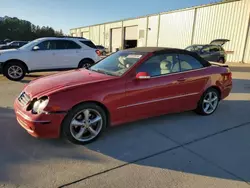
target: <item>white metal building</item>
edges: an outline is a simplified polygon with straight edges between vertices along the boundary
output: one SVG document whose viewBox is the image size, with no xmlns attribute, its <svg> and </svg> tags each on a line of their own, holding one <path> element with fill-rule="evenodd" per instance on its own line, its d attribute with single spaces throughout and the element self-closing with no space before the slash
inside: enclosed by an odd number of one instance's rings
<svg viewBox="0 0 250 188">
<path fill-rule="evenodd" d="M 84 37 L 92 40 L 96 44 L 102 45 L 108 48 L 113 52 L 118 48 L 121 49 L 131 46 L 136 46 L 140 47 L 145 46 L 158 46 L 165 47 L 184 48 L 192 44 L 206 44 L 215 39 L 223 38 L 231 41 L 223 46 L 227 52 L 228 50 L 228 62 L 241 62 L 250 63 L 250 0 L 239 0 L 225 3 L 218 3 L 184 9 L 136 18 L 124 20 L 77 28 L 70 30 L 71 35 L 74 36 Z"/>
</svg>

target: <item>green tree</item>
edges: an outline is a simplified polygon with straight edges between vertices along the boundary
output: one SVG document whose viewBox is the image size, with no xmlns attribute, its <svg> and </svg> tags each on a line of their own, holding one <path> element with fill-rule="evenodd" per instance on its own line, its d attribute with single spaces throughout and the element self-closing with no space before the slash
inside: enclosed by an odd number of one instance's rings
<svg viewBox="0 0 250 188">
<path fill-rule="evenodd" d="M 3 40 L 7 38 L 13 40 L 27 40 L 29 41 L 38 38 L 42 37 L 46 37 L 63 36 L 63 34 L 62 30 L 58 31 L 55 31 L 52 27 L 44 26 L 40 27 L 33 24 L 28 21 L 24 20 L 21 20 L 15 17 L 11 18 L 6 16 L 1 22 L 0 20 L 0 40 Z"/>
</svg>

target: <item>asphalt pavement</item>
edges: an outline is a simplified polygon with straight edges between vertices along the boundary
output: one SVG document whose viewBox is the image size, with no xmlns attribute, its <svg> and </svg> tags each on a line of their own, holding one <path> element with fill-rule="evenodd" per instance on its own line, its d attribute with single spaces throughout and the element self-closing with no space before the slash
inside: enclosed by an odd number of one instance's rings
<svg viewBox="0 0 250 188">
<path fill-rule="evenodd" d="M 199 116 L 192 112 L 186 112 L 178 114 L 172 114 L 140 121 L 109 129 L 95 142 L 85 146 L 74 145 L 59 139 L 41 139 L 33 138 L 17 124 L 13 110 L 13 102 L 15 98 L 21 91 L 24 85 L 37 77 L 52 73 L 40 73 L 29 75 L 20 82 L 11 82 L 0 75 L 0 187 L 46 187 L 58 187 L 125 188 L 150 187 L 164 188 L 168 187 L 175 188 L 208 188 L 212 187 L 225 188 L 250 187 L 250 66 L 234 64 L 231 68 L 233 72 L 233 91 L 227 99 L 221 102 L 220 106 L 213 115 L 206 117 Z"/>
</svg>

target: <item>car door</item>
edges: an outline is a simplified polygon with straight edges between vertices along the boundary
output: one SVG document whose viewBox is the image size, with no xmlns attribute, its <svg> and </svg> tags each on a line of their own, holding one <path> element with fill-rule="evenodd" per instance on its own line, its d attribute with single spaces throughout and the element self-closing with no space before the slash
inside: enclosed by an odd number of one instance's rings
<svg viewBox="0 0 250 188">
<path fill-rule="evenodd" d="M 79 63 L 81 60 L 80 56 L 79 56 L 81 48 L 82 47 L 73 41 L 69 40 L 61 39 L 62 40 L 57 40 L 53 41 L 56 43 L 56 51 L 54 55 L 54 63 L 53 63 L 55 68 L 60 69 L 77 68 Z"/>
<path fill-rule="evenodd" d="M 210 49 L 210 60 L 211 58 L 210 62 L 211 61 L 217 62 L 219 59 L 221 55 L 220 52 L 220 47 L 218 46 L 211 46 Z"/>
<path fill-rule="evenodd" d="M 203 47 L 200 52 L 200 56 L 206 60 L 209 61 L 213 61 L 213 54 L 211 52 L 211 46 L 209 45 L 207 45 Z"/>
<path fill-rule="evenodd" d="M 27 54 L 27 58 L 28 66 L 31 71 L 34 70 L 51 70 L 55 69 L 55 65 L 54 63 L 56 60 L 55 56 L 56 52 L 56 45 L 54 41 L 52 40 L 46 40 L 37 44 L 33 47 L 32 51 Z M 35 47 L 37 48 L 34 48 Z"/>
<path fill-rule="evenodd" d="M 126 85 L 126 99 L 127 105 L 122 108 L 126 108 L 126 115 L 129 120 L 134 120 L 158 115 L 173 112 L 179 111 L 180 104 L 178 99 L 180 87 L 178 81 L 179 76 L 178 73 L 180 72 L 179 63 L 176 58 L 176 54 L 162 54 L 158 55 L 155 55 L 146 61 L 137 68 L 133 77 L 133 78 L 127 80 Z M 135 79 L 135 75 L 140 72 L 146 72 L 150 77 L 149 79 L 141 80 Z M 174 70 L 171 68 L 175 66 Z"/>
<path fill-rule="evenodd" d="M 207 69 L 202 63 L 200 59 L 188 54 L 179 54 L 178 58 L 180 63 L 181 72 L 178 77 L 180 90 L 179 88 L 180 95 L 183 96 L 179 98 L 180 106 L 181 111 L 191 110 L 195 109 L 207 83 L 209 79 L 209 74 L 207 73 Z"/>
</svg>

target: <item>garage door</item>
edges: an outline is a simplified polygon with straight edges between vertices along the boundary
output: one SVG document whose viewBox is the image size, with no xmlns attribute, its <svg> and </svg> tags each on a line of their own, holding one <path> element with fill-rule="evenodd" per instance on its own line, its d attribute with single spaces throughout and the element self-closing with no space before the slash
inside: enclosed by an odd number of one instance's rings
<svg viewBox="0 0 250 188">
<path fill-rule="evenodd" d="M 85 39 L 89 39 L 89 32 L 82 32 L 82 37 L 87 38 Z"/>
<path fill-rule="evenodd" d="M 138 36 L 137 38 L 137 31 L 138 27 L 136 26 L 132 26 L 130 27 L 126 27 L 125 30 L 125 40 L 137 40 Z"/>
<path fill-rule="evenodd" d="M 118 47 L 119 49 L 122 45 L 121 42 L 122 38 L 121 40 L 122 36 L 122 28 L 115 28 L 117 29 L 112 29 L 111 32 L 111 48 L 112 52 L 115 52 Z"/>
</svg>

